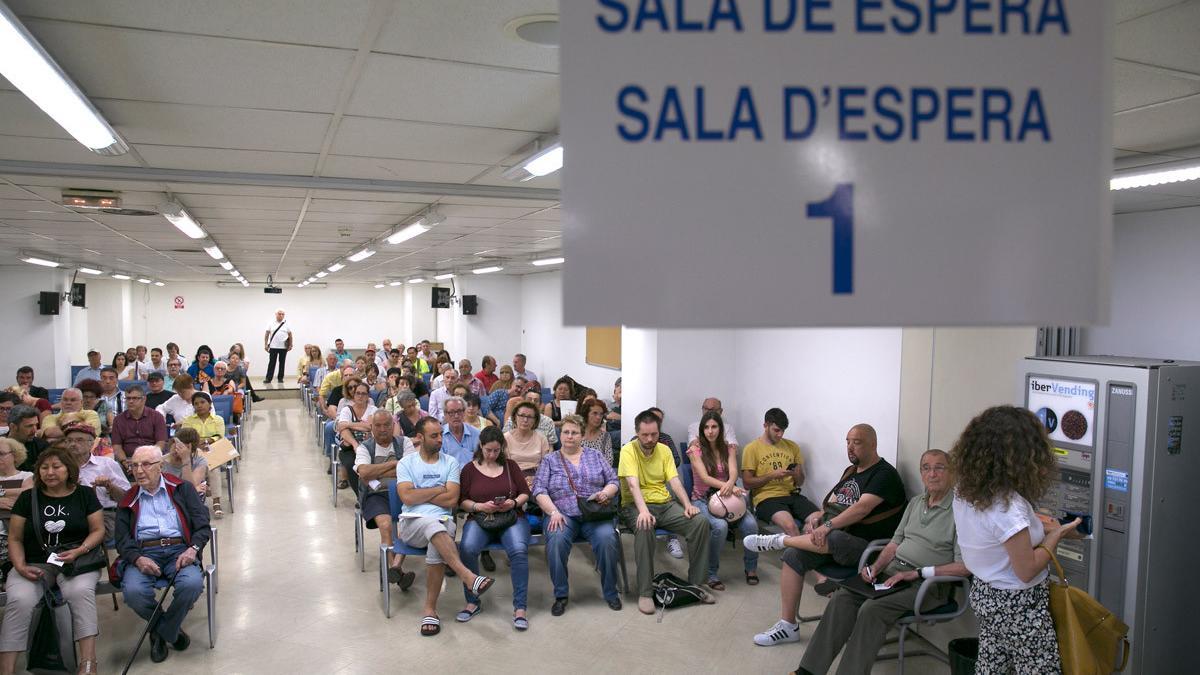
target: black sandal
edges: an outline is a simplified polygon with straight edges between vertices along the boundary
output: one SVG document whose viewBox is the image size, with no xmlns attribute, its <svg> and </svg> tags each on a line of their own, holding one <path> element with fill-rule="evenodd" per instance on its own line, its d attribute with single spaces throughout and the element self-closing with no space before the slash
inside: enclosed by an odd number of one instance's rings
<svg viewBox="0 0 1200 675">
<path fill-rule="evenodd" d="M 429 637 L 435 636 L 440 633 L 441 627 L 440 619 L 436 616 L 425 616 L 422 620 L 420 628 L 420 633 L 422 636 Z"/>
<path fill-rule="evenodd" d="M 756 572 L 746 571 L 745 574 L 746 583 L 749 585 L 757 585 L 761 582 Z"/>
</svg>

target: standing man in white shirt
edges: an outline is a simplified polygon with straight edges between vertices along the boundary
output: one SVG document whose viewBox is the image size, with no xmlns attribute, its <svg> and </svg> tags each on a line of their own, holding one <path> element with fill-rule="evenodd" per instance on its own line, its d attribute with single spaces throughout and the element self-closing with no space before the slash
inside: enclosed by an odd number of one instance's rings
<svg viewBox="0 0 1200 675">
<path fill-rule="evenodd" d="M 287 352 L 291 350 L 293 345 L 292 331 L 286 323 L 284 310 L 278 309 L 275 314 L 275 323 L 268 327 L 264 335 L 264 350 L 269 353 L 269 361 L 268 370 L 263 383 L 269 384 L 275 372 L 276 365 L 278 365 L 278 383 L 282 384 L 285 371 L 285 364 Z"/>
</svg>

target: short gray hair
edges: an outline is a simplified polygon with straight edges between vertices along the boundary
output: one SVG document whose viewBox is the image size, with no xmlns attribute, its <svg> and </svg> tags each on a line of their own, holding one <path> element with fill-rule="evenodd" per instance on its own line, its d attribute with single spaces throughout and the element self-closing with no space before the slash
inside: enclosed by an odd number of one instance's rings
<svg viewBox="0 0 1200 675">
<path fill-rule="evenodd" d="M 75 387 L 70 387 L 63 390 L 62 395 L 64 398 L 68 394 L 72 393 L 79 394 L 82 398 L 82 391 Z"/>
<path fill-rule="evenodd" d="M 461 405 L 465 412 L 467 406 L 466 402 L 464 398 L 460 396 L 450 396 L 443 402 L 442 406 L 443 412 L 449 404 L 453 403 L 457 403 Z"/>
<path fill-rule="evenodd" d="M 385 417 L 390 420 L 394 420 L 393 415 L 387 409 L 383 408 L 377 408 L 371 417 L 373 421 L 377 417 L 381 416 Z"/>
<path fill-rule="evenodd" d="M 396 397 L 398 405 L 402 405 L 406 403 L 410 400 L 418 400 L 418 397 L 410 390 L 401 391 Z"/>
</svg>

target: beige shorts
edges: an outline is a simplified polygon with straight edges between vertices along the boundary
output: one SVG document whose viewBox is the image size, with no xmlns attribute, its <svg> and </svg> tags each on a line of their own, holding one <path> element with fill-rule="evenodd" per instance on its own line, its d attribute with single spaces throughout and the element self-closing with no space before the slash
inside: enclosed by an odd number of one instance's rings
<svg viewBox="0 0 1200 675">
<path fill-rule="evenodd" d="M 449 535 L 452 542 L 455 536 L 456 528 L 455 521 L 451 518 L 442 519 L 434 517 L 419 517 L 415 518 L 402 516 L 398 520 L 398 538 L 410 546 L 419 548 L 426 547 L 426 565 L 441 564 L 445 562 L 437 551 L 435 547 L 430 546 L 430 542 L 435 535 L 443 532 Z"/>
</svg>

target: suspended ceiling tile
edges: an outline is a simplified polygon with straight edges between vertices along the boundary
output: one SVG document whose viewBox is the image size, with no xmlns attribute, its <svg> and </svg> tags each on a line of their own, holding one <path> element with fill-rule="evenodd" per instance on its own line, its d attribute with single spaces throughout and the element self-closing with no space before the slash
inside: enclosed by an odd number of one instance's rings
<svg viewBox="0 0 1200 675">
<path fill-rule="evenodd" d="M 321 175 L 328 176 L 382 180 L 395 180 L 463 183 L 487 168 L 481 165 L 402 160 L 366 157 L 353 157 L 330 154 Z"/>
<path fill-rule="evenodd" d="M 109 101 L 96 102 L 104 107 L 106 117 L 130 143 L 166 146 L 183 146 L 314 153 L 320 152 L 321 142 L 332 116 L 327 114 L 199 105 L 172 104 L 140 101 Z"/>
<path fill-rule="evenodd" d="M 537 138 L 537 134 L 509 130 L 360 117 L 345 117 L 341 122 L 331 152 L 340 155 L 422 160 L 486 165 L 500 162 L 517 149 L 530 143 Z"/>
<path fill-rule="evenodd" d="M 206 171 L 230 171 L 254 173 L 274 173 L 294 175 L 311 175 L 316 163 L 316 155 L 296 153 L 180 147 L 174 146 L 137 145 L 138 150 L 150 165 L 158 168 L 183 169 Z"/>
</svg>

